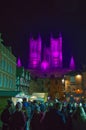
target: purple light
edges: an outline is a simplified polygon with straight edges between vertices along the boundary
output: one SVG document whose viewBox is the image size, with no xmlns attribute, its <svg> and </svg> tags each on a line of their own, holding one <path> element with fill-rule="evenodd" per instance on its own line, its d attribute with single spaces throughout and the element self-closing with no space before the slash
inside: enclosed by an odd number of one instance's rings
<svg viewBox="0 0 86 130">
<path fill-rule="evenodd" d="M 58 52 L 53 52 L 53 56 L 56 57 L 58 57 Z"/>
<path fill-rule="evenodd" d="M 20 67 L 22 66 L 21 63 L 20 57 L 19 59 L 18 57 L 17 66 Z"/>
<path fill-rule="evenodd" d="M 41 68 L 45 70 L 49 67 L 49 65 L 47 61 L 43 61 L 41 65 Z"/>
<path fill-rule="evenodd" d="M 39 34 L 38 39 L 34 40 L 33 38 L 30 38 L 29 45 L 30 43 L 30 53 L 29 57 L 30 61 L 30 66 L 34 68 L 35 67 L 39 66 L 39 65 L 41 62 L 41 46 L 42 42 L 41 44 L 41 38 Z"/>
<path fill-rule="evenodd" d="M 37 61 L 34 60 L 33 63 L 33 64 L 34 69 L 37 65 Z"/>
<path fill-rule="evenodd" d="M 29 62 L 28 69 L 29 67 L 31 68 L 42 69 L 46 70 L 48 68 L 52 70 L 52 68 L 62 68 L 62 63 L 63 59 L 62 54 L 62 37 L 61 33 L 60 33 L 58 38 L 54 38 L 52 34 L 51 33 L 50 40 L 50 45 L 48 48 L 45 44 L 44 48 L 42 48 L 42 40 L 39 33 L 38 38 L 34 39 L 33 37 L 30 37 L 29 44 Z M 70 63 L 70 67 L 71 69 L 75 69 L 75 65 L 73 57 L 72 56 Z"/>
<path fill-rule="evenodd" d="M 71 69 L 75 69 L 75 64 L 73 56 L 72 55 L 70 62 L 70 67 Z"/>
<path fill-rule="evenodd" d="M 62 38 L 60 34 L 60 37 L 56 39 L 55 39 L 52 37 L 50 38 L 51 42 L 51 54 L 52 60 L 51 58 L 51 63 L 53 67 L 62 67 Z"/>
</svg>

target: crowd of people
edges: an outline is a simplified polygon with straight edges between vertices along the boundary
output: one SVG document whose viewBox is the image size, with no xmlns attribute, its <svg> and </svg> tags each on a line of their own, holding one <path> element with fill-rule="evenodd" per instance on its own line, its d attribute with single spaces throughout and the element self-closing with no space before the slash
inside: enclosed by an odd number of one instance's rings
<svg viewBox="0 0 86 130">
<path fill-rule="evenodd" d="M 70 103 L 72 102 L 65 102 L 57 100 L 44 102 L 39 102 L 35 100 L 33 102 L 29 101 L 28 102 L 26 98 L 23 98 L 23 102 L 16 102 L 16 105 L 14 105 L 14 104 L 11 100 L 7 100 L 7 104 L 6 108 L 2 111 L 0 119 L 1 119 L 2 123 L 2 130 L 64 130 L 62 129 L 67 130 L 86 130 L 86 104 L 84 103 L 79 103 L 77 104 L 76 102 Z"/>
</svg>

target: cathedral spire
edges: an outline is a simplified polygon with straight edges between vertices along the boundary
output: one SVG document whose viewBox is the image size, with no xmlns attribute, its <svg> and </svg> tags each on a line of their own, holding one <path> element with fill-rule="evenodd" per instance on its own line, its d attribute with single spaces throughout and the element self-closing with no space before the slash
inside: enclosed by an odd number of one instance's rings
<svg viewBox="0 0 86 130">
<path fill-rule="evenodd" d="M 75 68 L 75 64 L 73 56 L 72 55 L 70 62 L 70 66 L 69 66 L 71 70 L 72 68 L 74 71 Z"/>
<path fill-rule="evenodd" d="M 20 58 L 18 56 L 17 65 L 19 67 L 21 67 L 22 66 Z"/>
</svg>

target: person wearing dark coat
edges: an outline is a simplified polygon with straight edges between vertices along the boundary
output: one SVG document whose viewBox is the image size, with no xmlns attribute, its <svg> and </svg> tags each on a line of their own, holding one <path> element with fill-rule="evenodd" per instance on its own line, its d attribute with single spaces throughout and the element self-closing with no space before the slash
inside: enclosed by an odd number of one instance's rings
<svg viewBox="0 0 86 130">
<path fill-rule="evenodd" d="M 13 122 L 12 124 L 13 130 L 24 130 L 26 122 L 26 118 L 24 112 L 22 110 L 22 103 L 18 102 L 17 101 L 16 107 L 16 111 L 14 113 L 12 118 Z"/>
<path fill-rule="evenodd" d="M 40 108 L 41 107 L 37 106 L 34 111 L 33 115 L 30 122 L 30 130 L 41 130 L 41 120 L 43 115 L 40 110 Z"/>
<path fill-rule="evenodd" d="M 14 111 L 13 106 L 14 106 L 12 101 L 9 99 L 8 101 L 7 99 L 7 104 L 6 108 L 2 111 L 1 116 L 2 126 L 2 130 L 8 130 L 9 129 L 10 130 L 10 120 L 12 115 Z"/>
<path fill-rule="evenodd" d="M 65 126 L 66 122 L 64 114 L 61 112 L 62 108 L 62 104 L 59 102 L 54 104 L 54 108 L 52 108 L 47 112 L 46 112 L 43 122 L 44 130 L 65 130 Z"/>
</svg>

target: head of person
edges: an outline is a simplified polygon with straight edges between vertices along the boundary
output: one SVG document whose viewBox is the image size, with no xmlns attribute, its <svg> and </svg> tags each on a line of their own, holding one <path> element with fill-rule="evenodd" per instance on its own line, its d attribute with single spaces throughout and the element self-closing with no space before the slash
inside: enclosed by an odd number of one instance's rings
<svg viewBox="0 0 86 130">
<path fill-rule="evenodd" d="M 57 110 L 61 111 L 62 109 L 62 103 L 60 102 L 58 102 L 54 104 L 54 108 Z"/>
<path fill-rule="evenodd" d="M 13 101 L 9 99 L 7 101 L 7 105 L 8 107 L 12 107 L 13 105 Z"/>
<path fill-rule="evenodd" d="M 23 102 L 27 102 L 27 98 L 25 96 L 23 99 Z"/>
<path fill-rule="evenodd" d="M 22 110 L 22 103 L 21 102 L 17 102 L 16 105 L 16 110 L 18 110 L 18 111 Z"/>
</svg>

